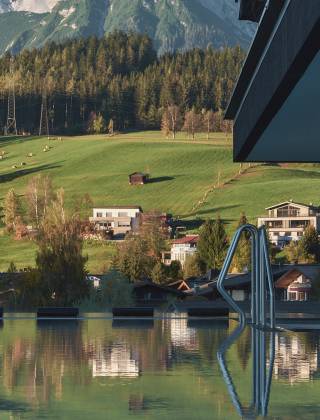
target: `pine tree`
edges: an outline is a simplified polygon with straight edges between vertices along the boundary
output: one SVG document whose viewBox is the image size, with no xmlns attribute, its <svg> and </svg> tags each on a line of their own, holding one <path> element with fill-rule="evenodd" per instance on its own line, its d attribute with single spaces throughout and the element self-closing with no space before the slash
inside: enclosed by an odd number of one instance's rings
<svg viewBox="0 0 320 420">
<path fill-rule="evenodd" d="M 200 232 L 200 236 L 198 244 L 198 253 L 200 258 L 206 266 L 207 269 L 220 270 L 222 267 L 227 250 L 228 246 L 227 236 L 225 230 L 224 225 L 219 215 L 215 221 L 210 219 L 206 221 L 202 227 Z"/>
<path fill-rule="evenodd" d="M 303 238 L 301 240 L 301 247 L 305 260 L 309 262 L 313 262 L 317 263 L 320 262 L 320 243 L 319 236 L 314 226 L 310 225 L 306 228 Z"/>
<path fill-rule="evenodd" d="M 249 270 L 250 266 L 251 258 L 251 249 L 250 236 L 247 232 L 243 232 L 240 238 L 238 246 L 232 262 L 232 271 L 240 273 L 246 270 Z M 238 229 L 242 226 L 247 224 L 248 222 L 247 218 L 244 212 L 242 212 L 238 224 Z"/>
<path fill-rule="evenodd" d="M 159 284 L 163 284 L 167 283 L 167 273 L 166 268 L 164 264 L 160 262 L 157 262 L 152 270 L 151 275 L 151 277 L 154 283 Z"/>
</svg>

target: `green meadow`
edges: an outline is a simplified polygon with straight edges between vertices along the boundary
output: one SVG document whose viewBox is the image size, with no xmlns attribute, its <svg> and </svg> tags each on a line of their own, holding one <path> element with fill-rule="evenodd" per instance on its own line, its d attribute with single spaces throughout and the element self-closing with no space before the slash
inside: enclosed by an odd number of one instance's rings
<svg viewBox="0 0 320 420">
<path fill-rule="evenodd" d="M 66 137 L 62 141 L 36 137 L 0 138 L 0 149 L 6 152 L 5 158 L 0 161 L 0 199 L 2 200 L 8 190 L 13 187 L 17 193 L 23 195 L 29 179 L 37 173 L 50 174 L 55 188 L 65 188 L 67 206 L 71 207 L 76 198 L 86 193 L 90 194 L 95 206 L 124 205 L 140 205 L 145 211 L 154 209 L 170 213 L 185 220 L 189 228 L 195 230 L 207 217 L 215 217 L 218 213 L 226 222 L 230 235 L 235 227 L 241 211 L 246 213 L 250 221 L 254 222 L 267 206 L 290 199 L 301 202 L 319 204 L 320 167 L 308 165 L 301 166 L 287 165 L 274 166 L 262 165 L 250 167 L 243 165 L 243 173 L 239 176 L 239 165 L 232 162 L 232 139 L 223 134 L 213 134 L 208 142 L 205 135 L 199 135 L 195 141 L 189 140 L 185 134 L 179 134 L 176 140 L 166 139 L 158 132 L 137 132 L 110 137 L 100 136 Z M 10 262 L 14 260 L 18 267 L 34 264 L 35 246 L 31 241 L 14 241 L 3 232 L 0 238 L 0 270 L 5 270 Z M 109 262 L 114 248 L 109 245 L 102 246 L 85 244 L 85 252 L 89 255 L 88 268 L 91 272 L 97 272 Z M 134 171 L 150 172 L 152 182 L 143 186 L 129 186 L 128 175 Z M 48 144 L 50 151 L 43 152 Z M 27 157 L 31 152 L 33 157 Z"/>
</svg>

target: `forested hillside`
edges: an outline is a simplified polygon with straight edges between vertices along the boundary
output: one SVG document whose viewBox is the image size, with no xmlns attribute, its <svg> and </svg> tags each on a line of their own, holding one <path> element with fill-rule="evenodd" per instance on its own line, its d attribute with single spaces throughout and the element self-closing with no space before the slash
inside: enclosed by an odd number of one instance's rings
<svg viewBox="0 0 320 420">
<path fill-rule="evenodd" d="M 178 52 L 158 58 L 151 40 L 147 35 L 129 34 L 116 32 L 101 39 L 94 37 L 69 41 L 61 45 L 51 43 L 39 50 L 24 50 L 14 58 L 14 74 L 16 97 L 18 130 L 34 133 L 38 131 L 42 98 L 43 92 L 47 94 L 48 112 L 51 132 L 75 134 L 86 132 L 91 116 L 101 114 L 107 122 L 113 118 L 115 129 L 150 129 L 159 128 L 164 110 L 168 105 L 178 105 L 182 114 L 193 107 L 199 112 L 203 109 L 216 111 L 225 109 L 244 58 L 244 52 L 238 47 L 215 50 L 210 47 L 205 50 L 194 49 L 188 52 Z M 8 52 L 0 61 L 0 124 L 3 129 L 6 119 L 11 57 Z"/>
</svg>

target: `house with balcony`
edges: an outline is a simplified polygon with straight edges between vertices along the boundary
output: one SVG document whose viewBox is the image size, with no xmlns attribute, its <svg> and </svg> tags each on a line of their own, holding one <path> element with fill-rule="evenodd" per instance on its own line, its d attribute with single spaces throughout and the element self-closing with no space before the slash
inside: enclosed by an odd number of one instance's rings
<svg viewBox="0 0 320 420">
<path fill-rule="evenodd" d="M 289 243 L 292 240 L 297 241 L 303 236 L 305 229 L 309 226 L 313 226 L 319 233 L 320 229 L 320 208 L 315 206 L 312 204 L 309 205 L 288 201 L 266 208 L 268 215 L 258 218 L 258 227 L 265 225 L 268 229 L 270 241 L 277 246 L 282 247 Z"/>
<path fill-rule="evenodd" d="M 98 208 L 93 208 L 93 217 L 89 218 L 91 224 L 93 224 L 96 231 L 101 232 L 108 232 L 112 231 L 114 235 L 125 235 L 132 231 L 138 231 L 140 224 L 140 219 L 142 212 L 141 207 L 137 206 L 108 206 L 110 207 Z"/>
<path fill-rule="evenodd" d="M 197 243 L 199 239 L 199 235 L 188 235 L 184 237 L 174 240 L 171 247 L 171 261 L 179 261 L 182 267 L 184 267 L 186 260 L 190 257 L 194 255 L 197 249 Z"/>
</svg>

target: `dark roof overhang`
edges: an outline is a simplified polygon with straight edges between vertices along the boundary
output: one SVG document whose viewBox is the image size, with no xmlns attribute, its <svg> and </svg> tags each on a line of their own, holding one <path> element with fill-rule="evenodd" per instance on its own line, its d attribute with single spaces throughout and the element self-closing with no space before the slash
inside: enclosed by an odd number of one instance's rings
<svg viewBox="0 0 320 420">
<path fill-rule="evenodd" d="M 239 19 L 242 20 L 247 20 L 255 22 L 259 22 L 265 6 L 267 2 L 267 0 L 240 0 L 240 8 Z M 235 1 L 238 2 L 238 0 Z"/>
<path fill-rule="evenodd" d="M 247 161 L 250 153 L 267 127 L 280 109 L 320 49 L 320 0 L 270 0 L 266 8 L 255 38 L 249 52 L 226 113 L 226 119 L 234 119 L 234 161 Z"/>
</svg>

